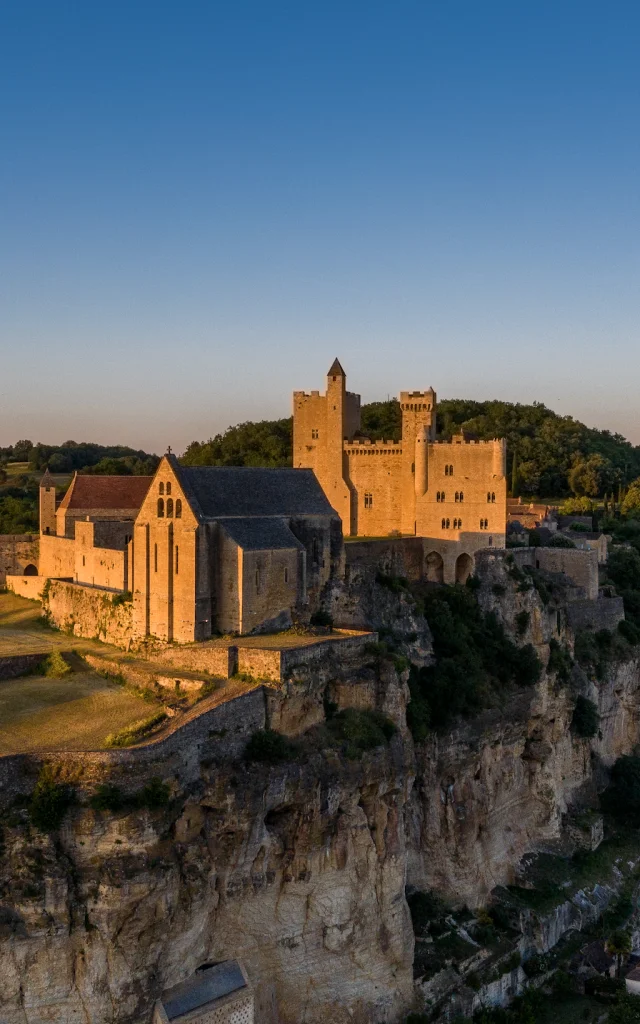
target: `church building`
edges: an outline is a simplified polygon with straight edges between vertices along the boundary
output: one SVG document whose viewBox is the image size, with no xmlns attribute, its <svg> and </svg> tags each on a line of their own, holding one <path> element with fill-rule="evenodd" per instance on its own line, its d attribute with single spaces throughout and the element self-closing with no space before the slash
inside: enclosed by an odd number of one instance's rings
<svg viewBox="0 0 640 1024">
<path fill-rule="evenodd" d="M 58 506 L 52 478 L 46 472 L 40 484 L 40 576 L 132 594 L 134 636 L 181 642 L 204 640 L 218 633 L 246 633 L 287 628 L 297 616 L 307 617 L 319 604 L 323 590 L 340 565 L 342 538 L 341 523 L 311 470 L 181 466 L 170 453 L 163 458 L 154 477 L 76 475 Z"/>
</svg>

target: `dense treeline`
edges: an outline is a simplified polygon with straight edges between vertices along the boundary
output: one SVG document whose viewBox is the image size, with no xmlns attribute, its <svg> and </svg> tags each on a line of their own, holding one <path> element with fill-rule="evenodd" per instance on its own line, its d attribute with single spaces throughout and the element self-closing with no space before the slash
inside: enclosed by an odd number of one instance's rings
<svg viewBox="0 0 640 1024">
<path fill-rule="evenodd" d="M 229 428 L 224 432 L 202 443 L 194 441 L 187 448 L 181 460 L 184 465 L 195 466 L 232 466 L 283 467 L 290 466 L 292 462 L 292 418 L 271 421 L 247 422 Z"/>
<path fill-rule="evenodd" d="M 0 449 L 0 464 L 12 462 L 27 462 L 31 471 L 43 471 L 48 468 L 51 473 L 58 474 L 70 473 L 78 471 L 126 475 L 130 474 L 145 475 L 154 472 L 159 460 L 157 456 L 125 446 L 105 446 L 93 443 L 69 441 L 57 446 L 39 443 L 35 444 L 28 440 L 20 440 L 15 445 Z M 99 464 L 105 467 L 98 469 Z"/>
<path fill-rule="evenodd" d="M 561 497 L 569 494 L 599 496 L 619 491 L 640 474 L 640 448 L 632 445 L 620 435 L 587 427 L 571 417 L 559 416 L 541 404 L 523 405 L 497 401 L 477 402 L 462 400 L 445 400 L 438 405 L 437 435 L 444 440 L 461 431 L 482 440 L 506 436 L 511 489 L 514 494 Z M 292 438 L 292 422 L 291 418 L 274 421 L 248 422 L 235 426 L 203 443 L 193 442 L 182 457 L 185 465 L 242 465 L 285 466 L 291 464 Z M 372 439 L 399 440 L 401 436 L 401 412 L 398 400 L 366 404 L 362 410 L 362 434 Z"/>
</svg>

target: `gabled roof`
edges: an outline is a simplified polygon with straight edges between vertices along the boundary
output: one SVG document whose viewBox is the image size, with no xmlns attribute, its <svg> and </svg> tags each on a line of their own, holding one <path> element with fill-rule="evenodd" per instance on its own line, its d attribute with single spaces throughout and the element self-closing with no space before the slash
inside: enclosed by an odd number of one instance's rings
<svg viewBox="0 0 640 1024">
<path fill-rule="evenodd" d="M 336 358 L 328 372 L 328 376 L 338 376 L 347 377 L 338 359 Z"/>
<path fill-rule="evenodd" d="M 220 519 L 220 524 L 229 537 L 235 541 L 243 550 L 304 549 L 304 547 L 292 532 L 284 520 L 278 517 L 256 517 L 238 518 Z"/>
<path fill-rule="evenodd" d="M 58 509 L 79 509 L 86 510 L 113 509 L 139 510 L 145 498 L 153 477 L 149 476 L 81 475 L 76 474 L 60 504 Z"/>
<path fill-rule="evenodd" d="M 336 515 L 311 469 L 269 469 L 246 467 L 182 467 L 170 456 L 172 465 L 195 513 L 205 519 L 217 519 L 223 517 L 321 515 Z"/>
<path fill-rule="evenodd" d="M 221 963 L 199 972 L 186 981 L 163 992 L 161 1002 L 168 1019 L 173 1020 L 179 1019 L 197 1009 L 247 987 L 246 977 L 239 963 L 234 960 Z"/>
</svg>

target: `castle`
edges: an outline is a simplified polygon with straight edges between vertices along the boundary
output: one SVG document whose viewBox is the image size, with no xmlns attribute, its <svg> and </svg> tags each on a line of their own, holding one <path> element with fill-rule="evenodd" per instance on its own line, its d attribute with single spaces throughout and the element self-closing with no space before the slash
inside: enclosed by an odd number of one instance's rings
<svg viewBox="0 0 640 1024">
<path fill-rule="evenodd" d="M 77 475 L 58 504 L 53 478 L 46 471 L 40 483 L 39 578 L 68 583 L 69 617 L 78 633 L 94 629 L 96 619 L 86 612 L 97 594 L 131 596 L 131 637 L 183 642 L 203 641 L 215 634 L 279 630 L 322 610 L 349 571 L 349 546 L 343 548 L 343 537 L 371 539 L 369 558 L 387 557 L 373 539 L 410 551 L 416 577 L 444 583 L 465 582 L 473 569 L 475 553 L 480 549 L 505 547 L 506 511 L 505 441 L 478 442 L 458 436 L 446 443 L 435 440 L 437 398 L 433 390 L 401 393 L 402 441 L 374 441 L 361 436 L 360 397 L 347 391 L 345 374 L 337 358 L 328 373 L 326 394 L 294 392 L 293 469 L 185 467 L 170 452 L 162 458 L 154 477 Z"/>
<path fill-rule="evenodd" d="M 425 538 L 426 576 L 435 582 L 463 582 L 470 573 L 475 552 L 485 547 L 505 547 L 507 483 L 506 478 L 506 444 L 504 440 L 472 441 L 459 434 L 449 442 L 436 441 L 436 393 L 432 390 L 399 393 L 402 416 L 402 441 L 372 441 L 361 437 L 360 396 L 346 390 L 346 375 L 337 358 L 328 372 L 326 394 L 293 392 L 293 466 L 313 470 L 334 510 L 340 515 L 345 536 L 372 537 L 411 535 Z"/>
</svg>

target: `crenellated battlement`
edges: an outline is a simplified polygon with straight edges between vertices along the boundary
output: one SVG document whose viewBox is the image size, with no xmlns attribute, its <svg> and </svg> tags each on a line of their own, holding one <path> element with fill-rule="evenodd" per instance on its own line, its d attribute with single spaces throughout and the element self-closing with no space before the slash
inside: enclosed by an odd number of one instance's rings
<svg viewBox="0 0 640 1024">
<path fill-rule="evenodd" d="M 460 431 L 447 441 L 435 441 L 437 398 L 434 388 L 398 392 L 402 423 L 400 441 L 383 438 L 374 441 L 361 435 L 360 396 L 346 391 L 346 373 L 336 358 L 328 374 L 326 395 L 315 392 L 294 391 L 294 467 L 313 469 L 329 501 L 342 520 L 344 533 L 353 536 L 415 535 L 428 538 L 436 551 L 448 552 L 443 577 L 450 581 L 467 572 L 471 552 L 484 547 L 502 547 L 505 542 L 506 516 L 506 443 L 498 439 L 477 441 Z M 461 573 L 455 568 L 455 558 L 464 555 Z M 387 430 L 382 418 L 378 419 L 377 430 Z"/>
</svg>

